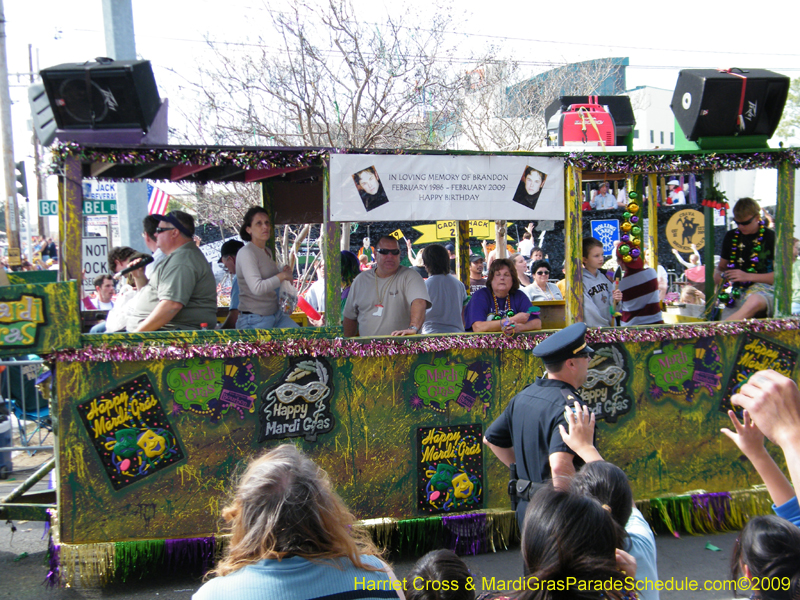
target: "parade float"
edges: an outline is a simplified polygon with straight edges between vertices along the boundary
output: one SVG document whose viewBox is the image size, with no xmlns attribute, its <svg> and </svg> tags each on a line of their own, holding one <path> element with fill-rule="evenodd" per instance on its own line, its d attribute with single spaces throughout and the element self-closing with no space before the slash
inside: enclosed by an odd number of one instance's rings
<svg viewBox="0 0 800 600">
<path fill-rule="evenodd" d="M 739 322 L 694 322 L 644 327 L 592 329 L 586 338 L 596 351 L 582 395 L 598 416 L 598 445 L 604 457 L 626 470 L 641 508 L 657 530 L 703 532 L 740 527 L 751 515 L 768 513 L 770 502 L 753 468 L 718 430 L 729 423 L 726 411 L 731 392 L 754 370 L 770 367 L 793 377 L 800 343 L 799 322 L 789 316 L 794 171 L 800 164 L 800 151 L 792 149 L 727 152 L 553 153 L 510 154 L 330 151 L 323 149 L 198 147 L 129 148 L 64 145 L 57 150 L 60 170 L 60 284 L 2 287 L 3 354 L 39 353 L 55 372 L 56 472 L 57 502 L 52 506 L 7 500 L 0 508 L 9 518 L 48 518 L 52 528 L 50 582 L 93 585 L 161 570 L 209 567 L 225 541 L 218 518 L 234 475 L 248 457 L 282 442 L 296 443 L 329 473 L 338 491 L 377 542 L 400 554 L 420 555 L 430 548 L 448 546 L 463 554 L 490 551 L 512 544 L 518 535 L 507 492 L 508 470 L 481 444 L 484 429 L 500 415 L 510 398 L 544 371 L 530 351 L 549 331 L 517 335 L 475 334 L 345 339 L 342 335 L 338 280 L 341 221 L 458 219 L 456 238 L 462 279 L 467 278 L 469 219 L 564 220 L 568 296 L 561 308 L 566 324 L 583 320 L 580 258 L 582 185 L 585 180 L 625 178 L 641 200 L 624 219 L 640 229 L 629 247 L 652 253 L 657 246 L 656 177 L 666 173 L 685 173 L 708 179 L 718 170 L 777 169 L 776 318 Z M 160 332 L 144 334 L 81 335 L 77 288 L 81 270 L 81 182 L 84 177 L 121 181 L 259 182 L 274 223 L 323 223 L 323 252 L 328 269 L 326 327 L 285 330 Z M 362 198 L 352 174 L 371 166 L 379 175 L 386 202 Z M 529 166 L 542 174 L 539 193 L 517 195 Z M 710 232 L 713 208 L 699 204 L 692 207 Z M 711 249 L 707 244 L 705 265 L 712 270 Z"/>
</svg>

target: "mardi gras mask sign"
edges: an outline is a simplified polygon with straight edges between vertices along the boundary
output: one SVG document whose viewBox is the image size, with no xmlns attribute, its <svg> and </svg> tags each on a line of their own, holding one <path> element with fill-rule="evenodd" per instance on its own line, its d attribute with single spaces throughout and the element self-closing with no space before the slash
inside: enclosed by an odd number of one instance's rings
<svg viewBox="0 0 800 600">
<path fill-rule="evenodd" d="M 592 344 L 596 351 L 590 362 L 586 381 L 581 389 L 580 397 L 595 415 L 597 420 L 603 420 L 614 423 L 623 415 L 630 411 L 633 403 L 626 389 L 625 382 L 628 375 L 629 368 L 626 363 L 623 352 L 615 346 L 604 346 Z"/>
<path fill-rule="evenodd" d="M 114 489 L 119 490 L 137 481 L 144 479 L 184 458 L 184 454 L 151 383 L 147 375 L 142 375 L 77 407 L 78 412 L 84 424 L 103 467 Z"/>
<path fill-rule="evenodd" d="M 332 371 L 329 363 L 324 359 L 307 356 L 290 359 L 290 367 L 281 377 L 279 382 L 264 392 L 261 399 L 258 439 L 259 444 L 267 440 L 294 437 L 303 437 L 312 443 L 318 435 L 329 432 L 333 429 L 335 421 L 331 411 L 331 403 L 333 394 Z"/>
</svg>

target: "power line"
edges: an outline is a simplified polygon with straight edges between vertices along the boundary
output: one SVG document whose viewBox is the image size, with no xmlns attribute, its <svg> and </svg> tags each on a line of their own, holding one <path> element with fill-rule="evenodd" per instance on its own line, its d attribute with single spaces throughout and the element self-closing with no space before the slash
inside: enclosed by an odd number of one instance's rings
<svg viewBox="0 0 800 600">
<path fill-rule="evenodd" d="M 466 37 L 483 38 L 509 42 L 513 41 L 530 43 L 587 47 L 595 49 L 606 48 L 611 51 L 623 50 L 627 51 L 674 52 L 697 54 L 710 54 L 748 56 L 762 56 L 796 58 L 800 57 L 800 53 L 752 52 L 753 51 L 744 52 L 725 50 L 705 50 L 695 49 L 650 47 L 619 45 L 605 45 L 599 46 L 595 43 L 548 40 L 532 38 L 516 37 L 449 30 L 446 34 Z M 247 42 L 213 41 L 207 39 L 183 38 L 142 34 L 137 34 L 137 38 L 147 38 L 189 43 L 210 44 L 218 44 L 231 46 L 252 47 L 267 49 L 275 49 L 263 43 Z M 399 28 L 410 29 L 432 33 L 443 33 L 437 30 L 399 25 Z M 75 28 L 71 31 L 101 34 L 99 30 Z M 365 25 L 373 25 L 377 26 L 381 24 L 364 22 Z"/>
</svg>

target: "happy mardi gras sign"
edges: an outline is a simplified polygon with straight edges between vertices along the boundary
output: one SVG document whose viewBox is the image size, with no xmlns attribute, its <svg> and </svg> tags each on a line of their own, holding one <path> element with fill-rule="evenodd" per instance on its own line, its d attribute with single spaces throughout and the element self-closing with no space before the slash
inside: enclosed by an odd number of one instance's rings
<svg viewBox="0 0 800 600">
<path fill-rule="evenodd" d="M 147 477 L 183 459 L 184 455 L 176 435 L 167 418 L 148 376 L 141 375 L 76 407 L 101 463 L 114 489 L 119 490 Z"/>
<path fill-rule="evenodd" d="M 719 410 L 725 412 L 732 408 L 730 399 L 749 379 L 751 375 L 760 370 L 772 369 L 791 379 L 797 358 L 797 352 L 770 340 L 751 334 L 747 334 L 742 341 L 736 359 L 735 364 L 727 383 L 726 390 L 720 403 Z"/>
<path fill-rule="evenodd" d="M 332 370 L 328 360 L 307 355 L 290 360 L 290 365 L 277 383 L 262 394 L 260 411 L 260 424 L 258 434 L 258 442 L 291 437 L 303 437 L 310 442 L 316 441 L 318 435 L 330 432 L 334 426 L 335 422 L 331 407 L 333 393 Z"/>
<path fill-rule="evenodd" d="M 54 349 L 77 347 L 80 340 L 80 328 L 77 293 L 77 283 L 72 282 L 37 285 L 29 284 L 4 286 L 0 287 L 0 356 L 19 355 L 21 350 L 26 354 L 45 354 Z"/>
<path fill-rule="evenodd" d="M 597 420 L 604 420 L 610 423 L 614 423 L 623 415 L 629 412 L 633 404 L 625 385 L 629 369 L 626 363 L 622 349 L 614 345 L 601 345 L 593 344 L 595 352 L 590 361 L 586 381 L 581 389 L 581 398 L 595 415 Z"/>
<path fill-rule="evenodd" d="M 483 504 L 483 459 L 482 424 L 430 427 L 417 428 L 418 477 L 417 494 L 418 510 L 423 513 L 435 513 L 450 512 L 480 508 Z"/>
</svg>

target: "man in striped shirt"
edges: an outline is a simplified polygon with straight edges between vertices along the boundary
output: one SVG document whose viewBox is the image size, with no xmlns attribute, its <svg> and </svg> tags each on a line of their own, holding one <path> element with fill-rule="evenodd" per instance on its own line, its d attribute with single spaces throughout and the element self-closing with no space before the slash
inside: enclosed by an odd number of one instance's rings
<svg viewBox="0 0 800 600">
<path fill-rule="evenodd" d="M 619 290 L 622 294 L 622 300 L 619 308 L 622 315 L 621 320 L 623 325 L 648 325 L 663 323 L 663 319 L 659 297 L 658 277 L 655 270 L 645 266 L 642 255 L 628 262 L 624 261 L 618 246 L 617 253 L 618 263 L 622 266 L 623 276 L 619 284 Z"/>
</svg>

